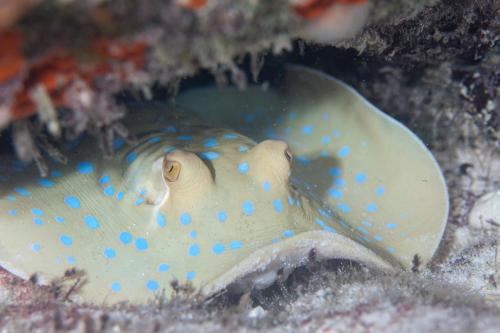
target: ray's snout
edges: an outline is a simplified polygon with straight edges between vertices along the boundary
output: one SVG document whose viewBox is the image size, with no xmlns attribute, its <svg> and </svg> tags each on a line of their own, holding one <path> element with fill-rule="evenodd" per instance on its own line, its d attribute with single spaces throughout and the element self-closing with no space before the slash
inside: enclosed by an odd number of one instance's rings
<svg viewBox="0 0 500 333">
<path fill-rule="evenodd" d="M 253 148 L 250 152 L 254 161 L 255 165 L 253 176 L 262 181 L 268 180 L 270 178 L 274 179 L 282 183 L 287 183 L 291 168 L 291 165 L 293 161 L 293 155 L 286 142 L 279 140 L 264 140 Z"/>
</svg>

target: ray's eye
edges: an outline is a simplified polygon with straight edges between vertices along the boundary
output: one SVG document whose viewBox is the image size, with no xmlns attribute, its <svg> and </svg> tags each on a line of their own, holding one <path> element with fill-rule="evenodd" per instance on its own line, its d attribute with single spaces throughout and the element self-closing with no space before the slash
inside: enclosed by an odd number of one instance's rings
<svg viewBox="0 0 500 333">
<path fill-rule="evenodd" d="M 288 149 L 287 148 L 284 152 L 285 157 L 290 164 L 291 164 L 293 160 L 293 156 L 290 150 Z"/>
<path fill-rule="evenodd" d="M 181 169 L 181 164 L 178 162 L 165 159 L 163 163 L 163 175 L 166 180 L 170 182 L 174 182 L 178 180 Z"/>
</svg>

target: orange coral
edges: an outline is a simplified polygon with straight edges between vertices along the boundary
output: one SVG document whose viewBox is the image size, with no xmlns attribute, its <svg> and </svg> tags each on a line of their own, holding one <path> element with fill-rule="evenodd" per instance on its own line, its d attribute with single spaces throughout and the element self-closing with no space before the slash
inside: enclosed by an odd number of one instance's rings
<svg viewBox="0 0 500 333">
<path fill-rule="evenodd" d="M 306 0 L 301 3 L 293 6 L 294 11 L 300 16 L 307 19 L 312 19 L 316 18 L 325 12 L 330 7 L 335 4 L 359 4 L 366 3 L 368 0 Z"/>
<path fill-rule="evenodd" d="M 52 50 L 43 57 L 33 62 L 28 62 L 24 57 L 21 51 L 21 34 L 13 32 L 0 33 L 0 49 L 5 50 L 0 55 L 0 87 L 22 71 L 26 73 L 20 89 L 15 95 L 10 111 L 11 120 L 20 119 L 33 115 L 36 111 L 35 103 L 31 97 L 31 91 L 36 87 L 42 84 L 56 107 L 71 107 L 65 97 L 65 91 L 77 79 L 83 81 L 88 87 L 92 87 L 94 79 L 99 76 L 111 73 L 117 74 L 123 82 L 127 82 L 130 64 L 133 70 L 138 70 L 144 66 L 147 44 L 140 42 L 126 44 L 122 42 L 103 40 L 95 41 L 90 48 L 90 57 L 84 61 L 79 60 L 67 50 L 63 49 Z"/>
<path fill-rule="evenodd" d="M 19 34 L 15 32 L 9 32 L 7 33 L 0 34 L 0 48 L 2 51 L 0 54 L 0 82 L 3 82 L 11 78 L 21 70 L 23 66 L 24 62 L 20 49 L 20 41 Z"/>
<path fill-rule="evenodd" d="M 196 10 L 201 8 L 206 5 L 207 0 L 178 0 L 178 3 L 180 6 L 190 10 Z"/>
</svg>

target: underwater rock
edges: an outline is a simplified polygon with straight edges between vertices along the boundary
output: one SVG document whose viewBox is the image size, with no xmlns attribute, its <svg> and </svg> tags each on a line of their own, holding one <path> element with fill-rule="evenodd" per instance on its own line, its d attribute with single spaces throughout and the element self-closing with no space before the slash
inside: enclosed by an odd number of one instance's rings
<svg viewBox="0 0 500 333">
<path fill-rule="evenodd" d="M 424 265 L 430 260 L 440 242 L 448 214 L 448 196 L 438 164 L 419 139 L 406 128 L 374 107 L 348 86 L 323 74 L 300 67 L 289 67 L 280 88 L 265 91 L 255 86 L 244 91 L 206 88 L 186 92 L 179 97 L 177 108 L 166 110 L 165 106 L 146 106 L 134 111 L 127 120 L 129 129 L 139 138 L 137 145 L 126 148 L 120 140 L 115 141 L 117 156 L 104 160 L 90 140 L 83 139 L 67 147 L 69 163 L 64 166 L 53 163 L 51 177 L 40 179 L 35 169 L 2 157 L 0 199 L 0 266 L 25 279 L 37 273 L 39 283 L 46 283 L 75 267 L 86 271 L 88 282 L 80 292 L 86 301 L 113 303 L 120 301 L 144 302 L 162 291 L 168 297 L 176 291 L 171 282 L 189 283 L 207 297 L 227 288 L 240 292 L 265 288 L 311 259 L 346 258 L 385 270 L 409 269 L 416 255 Z"/>
<path fill-rule="evenodd" d="M 492 230 L 500 233 L 500 191 L 497 191 L 486 194 L 477 200 L 474 205 L 470 213 L 469 218 L 469 225 L 475 228 L 482 229 Z"/>
</svg>

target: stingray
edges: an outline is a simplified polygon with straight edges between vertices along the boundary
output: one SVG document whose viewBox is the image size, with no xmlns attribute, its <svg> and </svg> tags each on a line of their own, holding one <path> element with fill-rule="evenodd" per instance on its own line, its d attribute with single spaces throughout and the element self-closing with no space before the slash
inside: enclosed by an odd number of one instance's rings
<svg viewBox="0 0 500 333">
<path fill-rule="evenodd" d="M 84 301 L 113 304 L 120 301 L 143 302 L 162 292 L 167 298 L 175 293 L 172 282 L 189 283 L 203 295 L 210 296 L 227 289 L 239 292 L 265 288 L 309 260 L 312 253 L 316 259 L 344 258 L 387 271 L 410 268 L 416 255 L 424 265 L 431 259 L 441 239 L 448 214 L 448 200 L 446 186 L 436 161 L 420 140 L 404 126 L 377 109 L 348 86 L 319 72 L 301 67 L 289 66 L 279 88 L 265 89 L 253 85 L 244 91 L 234 89 L 200 88 L 181 93 L 175 106 L 151 105 L 136 108 L 127 119 L 129 129 L 137 135 L 138 143 L 128 147 L 122 140 L 115 140 L 116 156 L 105 159 L 89 138 L 67 144 L 68 165 L 53 164 L 49 178 L 40 178 L 35 167 L 25 165 L 5 155 L 0 160 L 0 266 L 18 276 L 27 279 L 35 273 L 40 284 L 45 284 L 74 268 L 85 270 L 88 281 L 79 294 Z"/>
</svg>

